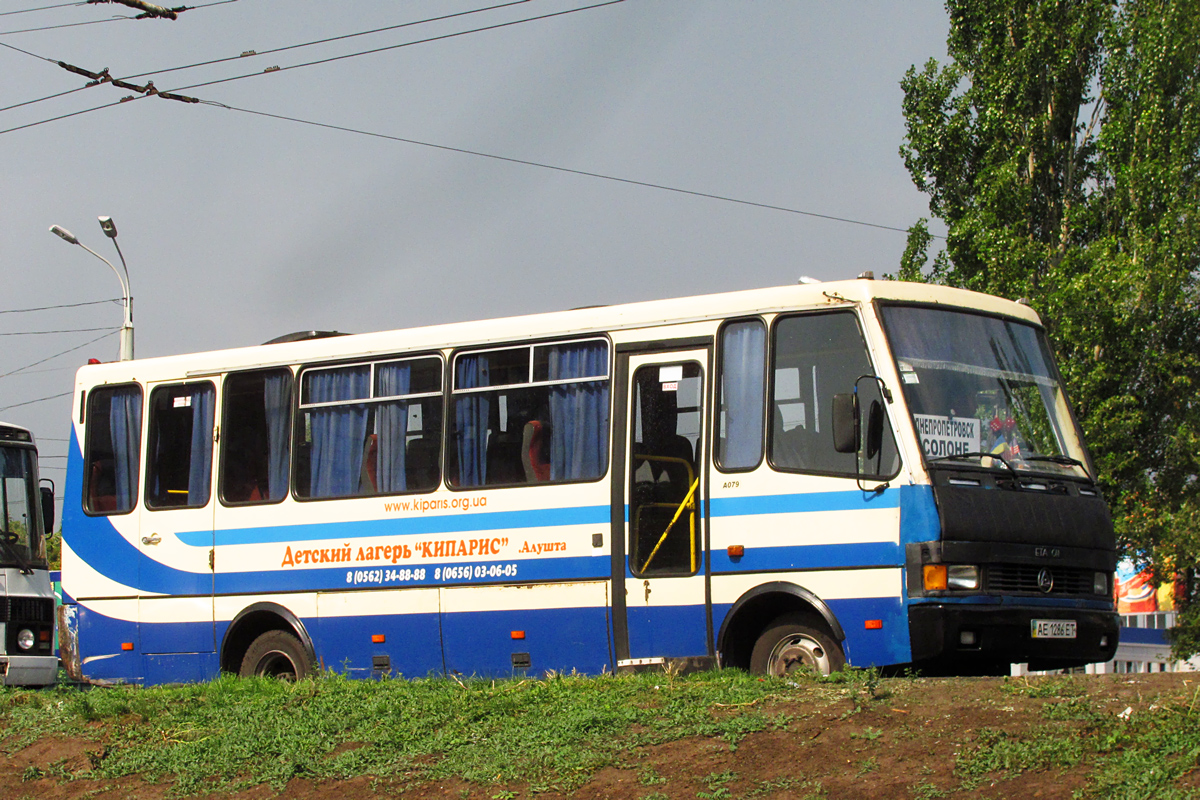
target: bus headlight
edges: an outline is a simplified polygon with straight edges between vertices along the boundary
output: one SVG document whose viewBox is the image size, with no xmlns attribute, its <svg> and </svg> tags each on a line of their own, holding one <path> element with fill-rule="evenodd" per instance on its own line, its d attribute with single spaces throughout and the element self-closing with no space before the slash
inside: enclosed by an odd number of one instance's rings
<svg viewBox="0 0 1200 800">
<path fill-rule="evenodd" d="M 1104 595 L 1108 594 L 1108 578 L 1107 573 L 1101 572 L 1094 573 L 1093 588 L 1093 593 L 1099 595 Z"/>
<path fill-rule="evenodd" d="M 34 646 L 35 638 L 33 632 L 29 629 L 23 629 L 18 632 L 16 641 L 18 646 L 21 650 L 30 650 Z"/>
<path fill-rule="evenodd" d="M 976 565 L 949 565 L 948 570 L 948 585 L 950 589 L 967 590 L 979 589 L 979 571 Z"/>
</svg>

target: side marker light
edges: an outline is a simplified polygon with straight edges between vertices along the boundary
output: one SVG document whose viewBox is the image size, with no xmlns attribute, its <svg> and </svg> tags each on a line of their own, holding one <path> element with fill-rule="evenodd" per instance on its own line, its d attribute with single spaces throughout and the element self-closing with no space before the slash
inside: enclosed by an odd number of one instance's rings
<svg viewBox="0 0 1200 800">
<path fill-rule="evenodd" d="M 883 625 L 882 620 L 865 620 L 864 628 L 870 630 L 877 630 L 882 629 Z"/>
</svg>

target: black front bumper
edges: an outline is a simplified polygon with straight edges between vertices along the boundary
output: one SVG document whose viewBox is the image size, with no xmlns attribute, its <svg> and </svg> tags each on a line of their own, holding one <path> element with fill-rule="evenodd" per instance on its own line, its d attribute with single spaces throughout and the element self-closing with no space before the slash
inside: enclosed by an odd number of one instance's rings
<svg viewBox="0 0 1200 800">
<path fill-rule="evenodd" d="M 984 605 L 930 603 L 911 605 L 908 611 L 913 662 L 937 666 L 939 671 L 960 672 L 979 671 L 1006 664 L 1027 663 L 1032 670 L 1063 669 L 1112 660 L 1119 640 L 1118 616 L 1115 612 L 1042 606 Z M 1074 620 L 1078 625 L 1075 639 L 1034 639 L 1031 634 L 1031 622 L 1036 619 Z M 963 632 L 974 633 L 974 643 L 963 644 Z"/>
</svg>

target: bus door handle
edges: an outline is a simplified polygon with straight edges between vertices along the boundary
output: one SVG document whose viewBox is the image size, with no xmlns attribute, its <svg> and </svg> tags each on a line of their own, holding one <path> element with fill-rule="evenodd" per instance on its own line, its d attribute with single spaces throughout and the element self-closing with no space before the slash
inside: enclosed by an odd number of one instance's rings
<svg viewBox="0 0 1200 800">
<path fill-rule="evenodd" d="M 157 534 L 153 534 L 149 536 L 143 536 L 141 540 L 144 545 L 158 545 L 161 541 L 161 537 Z"/>
</svg>

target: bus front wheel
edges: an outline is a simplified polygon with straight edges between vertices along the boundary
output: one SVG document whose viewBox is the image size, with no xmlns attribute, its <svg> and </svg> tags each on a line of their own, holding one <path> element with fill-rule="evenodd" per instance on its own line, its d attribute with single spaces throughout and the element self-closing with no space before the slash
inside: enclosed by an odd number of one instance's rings
<svg viewBox="0 0 1200 800">
<path fill-rule="evenodd" d="M 774 621 L 758 638 L 751 654 L 750 669 L 753 673 L 783 677 L 792 673 L 806 670 L 822 675 L 827 675 L 842 669 L 845 664 L 845 656 L 840 646 L 824 631 L 813 627 L 805 617 L 785 616 Z"/>
<path fill-rule="evenodd" d="M 287 632 L 279 630 L 271 630 L 262 634 L 255 639 L 247 650 L 238 673 L 243 677 L 260 676 L 277 678 L 288 681 L 293 681 L 305 678 L 311 673 L 311 662 L 303 646 L 297 637 Z"/>
</svg>

